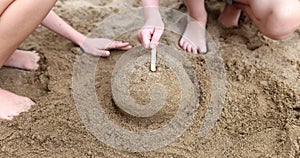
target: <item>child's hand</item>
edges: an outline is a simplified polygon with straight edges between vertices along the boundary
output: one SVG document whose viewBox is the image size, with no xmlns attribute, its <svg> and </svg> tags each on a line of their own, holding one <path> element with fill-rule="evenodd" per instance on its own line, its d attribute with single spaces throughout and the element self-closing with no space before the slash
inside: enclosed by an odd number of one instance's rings
<svg viewBox="0 0 300 158">
<path fill-rule="evenodd" d="M 104 38 L 87 38 L 84 43 L 80 45 L 81 49 L 86 53 L 95 56 L 107 57 L 110 55 L 110 51 L 109 50 L 113 49 L 128 50 L 132 48 L 132 47 L 128 42 L 114 41 Z"/>
<path fill-rule="evenodd" d="M 149 49 L 151 47 L 157 47 L 157 46 L 159 43 L 160 37 L 162 36 L 164 29 L 164 24 L 161 18 L 158 7 L 144 7 L 143 10 L 144 11 L 145 23 L 143 27 L 139 30 L 138 34 L 138 38 L 141 43 L 142 44 L 143 44 L 146 49 Z"/>
</svg>

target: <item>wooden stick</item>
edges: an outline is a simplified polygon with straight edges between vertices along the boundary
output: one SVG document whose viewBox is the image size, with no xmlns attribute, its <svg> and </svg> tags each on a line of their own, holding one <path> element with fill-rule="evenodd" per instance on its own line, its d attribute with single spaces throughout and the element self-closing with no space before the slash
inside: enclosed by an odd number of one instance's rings
<svg viewBox="0 0 300 158">
<path fill-rule="evenodd" d="M 157 71 L 156 70 L 156 61 L 157 51 L 155 46 L 153 47 L 151 47 L 151 65 L 150 70 L 153 72 Z"/>
</svg>

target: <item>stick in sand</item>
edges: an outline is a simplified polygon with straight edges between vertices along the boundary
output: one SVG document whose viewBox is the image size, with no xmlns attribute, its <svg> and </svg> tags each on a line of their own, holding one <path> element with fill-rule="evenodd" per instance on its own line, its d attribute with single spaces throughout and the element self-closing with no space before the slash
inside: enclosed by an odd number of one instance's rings
<svg viewBox="0 0 300 158">
<path fill-rule="evenodd" d="M 154 45 L 150 45 L 151 49 L 151 65 L 150 70 L 153 72 L 157 71 L 156 70 L 156 58 L 157 54 L 156 47 Z"/>
</svg>

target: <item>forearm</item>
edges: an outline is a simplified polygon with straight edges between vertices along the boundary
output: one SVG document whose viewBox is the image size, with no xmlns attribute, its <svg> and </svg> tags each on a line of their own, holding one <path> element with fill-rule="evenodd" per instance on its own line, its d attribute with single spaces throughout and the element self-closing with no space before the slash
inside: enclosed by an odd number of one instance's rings
<svg viewBox="0 0 300 158">
<path fill-rule="evenodd" d="M 158 21 L 161 21 L 161 16 L 159 10 L 159 2 L 161 1 L 157 0 L 144 0 L 142 1 L 143 9 L 143 13 L 146 24 L 147 23 L 155 24 L 157 20 Z"/>
<path fill-rule="evenodd" d="M 159 7 L 160 0 L 142 0 L 142 3 L 143 7 Z"/>
<path fill-rule="evenodd" d="M 73 28 L 57 15 L 52 11 L 50 11 L 46 18 L 42 21 L 42 25 L 49 29 L 50 30 L 68 39 L 78 45 L 82 45 L 86 39 L 86 36 L 77 31 Z"/>
</svg>

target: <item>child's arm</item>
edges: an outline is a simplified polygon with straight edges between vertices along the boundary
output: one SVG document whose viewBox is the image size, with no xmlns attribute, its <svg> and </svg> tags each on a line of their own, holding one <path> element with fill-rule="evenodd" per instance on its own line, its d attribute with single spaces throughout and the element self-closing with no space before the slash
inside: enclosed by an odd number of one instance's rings
<svg viewBox="0 0 300 158">
<path fill-rule="evenodd" d="M 102 38 L 93 38 L 95 39 L 88 38 L 84 35 L 77 31 L 73 28 L 57 15 L 52 11 L 50 11 L 46 18 L 42 21 L 42 25 L 49 29 L 50 30 L 68 39 L 73 42 L 79 46 L 87 53 L 96 56 L 109 56 L 110 54 L 109 49 L 118 49 L 127 50 L 131 48 L 131 46 L 129 43 L 125 43 L 118 41 L 113 41 L 108 39 Z"/>
<path fill-rule="evenodd" d="M 142 3 L 143 7 L 143 11 L 144 15 L 145 23 L 143 27 L 139 32 L 138 35 L 139 41 L 143 44 L 145 48 L 155 47 L 158 45 L 160 37 L 163 34 L 164 26 L 159 10 L 159 0 L 143 0 Z"/>
<path fill-rule="evenodd" d="M 52 11 L 50 11 L 46 18 L 42 21 L 42 25 L 49 29 L 50 30 L 66 38 L 71 41 L 80 46 L 81 45 L 83 44 L 87 37 L 77 31 L 68 24 L 55 13 Z"/>
<path fill-rule="evenodd" d="M 158 0 L 142 0 L 142 3 L 143 7 L 159 7 L 159 5 L 160 1 Z"/>
</svg>

